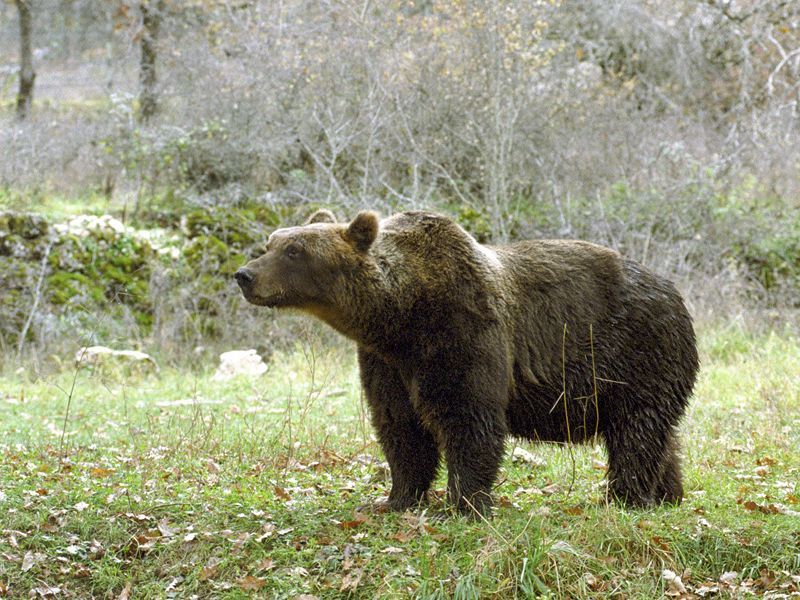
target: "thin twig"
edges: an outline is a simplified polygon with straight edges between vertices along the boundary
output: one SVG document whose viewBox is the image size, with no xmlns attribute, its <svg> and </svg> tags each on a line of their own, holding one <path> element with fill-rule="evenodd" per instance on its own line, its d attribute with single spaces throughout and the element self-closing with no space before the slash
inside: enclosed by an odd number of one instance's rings
<svg viewBox="0 0 800 600">
<path fill-rule="evenodd" d="M 59 453 L 61 464 L 65 458 L 63 452 L 65 434 L 70 412 L 71 404 L 76 384 L 78 374 L 80 370 L 83 359 L 88 347 L 84 346 L 81 350 L 79 357 L 78 357 L 70 389 L 67 400 L 67 404 L 60 438 Z"/>
<path fill-rule="evenodd" d="M 41 290 L 47 266 L 47 262 L 53 243 L 52 238 L 47 244 L 44 255 L 41 261 L 40 274 L 34 292 L 34 297 L 30 312 L 19 336 L 17 353 L 18 355 L 18 360 L 21 360 L 25 341 L 29 327 L 30 327 L 41 297 Z"/>
<path fill-rule="evenodd" d="M 562 342 L 562 392 L 564 407 L 567 438 L 567 446 L 571 464 L 571 479 L 570 484 L 566 493 L 566 498 L 571 495 L 576 477 L 576 466 L 572 444 L 570 424 L 569 422 L 568 403 L 566 383 L 566 347 L 567 325 L 568 324 L 564 323 Z"/>
</svg>

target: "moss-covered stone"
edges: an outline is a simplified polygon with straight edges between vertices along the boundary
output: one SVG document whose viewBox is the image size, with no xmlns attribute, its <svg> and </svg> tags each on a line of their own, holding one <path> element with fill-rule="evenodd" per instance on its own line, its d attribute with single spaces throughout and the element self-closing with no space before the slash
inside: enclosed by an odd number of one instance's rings
<svg viewBox="0 0 800 600">
<path fill-rule="evenodd" d="M 13 235 L 17 235 L 29 240 L 45 236 L 48 232 L 49 228 L 47 221 L 42 217 L 33 213 L 22 213 L 10 211 L 0 212 L 0 237 L 3 233 Z"/>
</svg>

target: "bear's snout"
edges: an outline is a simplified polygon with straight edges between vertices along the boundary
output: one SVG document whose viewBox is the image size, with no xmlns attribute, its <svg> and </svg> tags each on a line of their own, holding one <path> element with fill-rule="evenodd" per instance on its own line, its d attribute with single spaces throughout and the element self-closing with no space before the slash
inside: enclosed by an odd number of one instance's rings
<svg viewBox="0 0 800 600">
<path fill-rule="evenodd" d="M 236 271 L 234 276 L 239 286 L 243 292 L 249 292 L 251 287 L 254 280 L 254 276 L 253 272 L 246 268 L 241 268 Z"/>
</svg>

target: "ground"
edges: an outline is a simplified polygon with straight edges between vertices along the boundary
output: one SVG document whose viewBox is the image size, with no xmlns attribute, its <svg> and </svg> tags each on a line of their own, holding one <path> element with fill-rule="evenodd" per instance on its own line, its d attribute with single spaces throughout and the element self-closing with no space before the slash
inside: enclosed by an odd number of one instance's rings
<svg viewBox="0 0 800 600">
<path fill-rule="evenodd" d="M 211 381 L 212 368 L 144 374 L 71 369 L 40 377 L 5 366 L 0 380 L 0 512 L 0 597 L 54 596 L 63 598 L 266 597 L 477 597 L 786 597 L 800 594 L 800 341 L 787 334 L 755 337 L 731 327 L 700 329 L 702 369 L 695 397 L 683 428 L 686 496 L 683 505 L 643 511 L 627 510 L 603 501 L 604 454 L 599 446 L 564 448 L 510 443 L 496 493 L 499 507 L 492 521 L 475 523 L 454 515 L 443 521 L 429 519 L 427 513 L 361 515 L 356 506 L 388 493 L 389 477 L 366 415 L 352 350 L 305 343 L 293 353 L 273 355 L 268 373 L 256 380 Z M 441 493 L 432 499 L 431 511 L 443 509 Z"/>
</svg>

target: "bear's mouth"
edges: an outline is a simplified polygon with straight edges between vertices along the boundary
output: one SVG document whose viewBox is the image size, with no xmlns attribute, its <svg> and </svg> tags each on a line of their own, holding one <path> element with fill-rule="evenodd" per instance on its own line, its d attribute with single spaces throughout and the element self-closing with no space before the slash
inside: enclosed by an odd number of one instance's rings
<svg viewBox="0 0 800 600">
<path fill-rule="evenodd" d="M 262 306 L 270 308 L 279 308 L 283 306 L 288 306 L 290 303 L 284 294 L 280 293 L 267 296 L 262 296 L 250 293 L 244 293 L 244 298 L 250 303 L 257 306 Z"/>
</svg>

